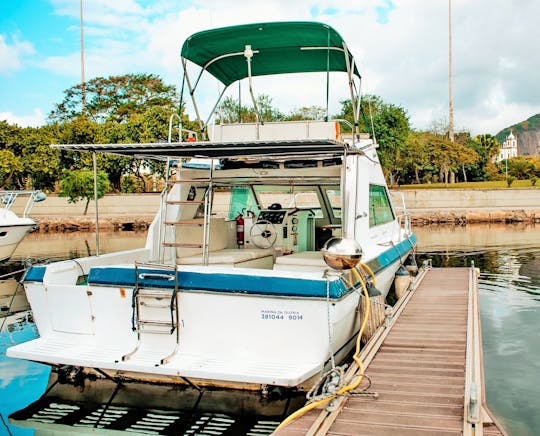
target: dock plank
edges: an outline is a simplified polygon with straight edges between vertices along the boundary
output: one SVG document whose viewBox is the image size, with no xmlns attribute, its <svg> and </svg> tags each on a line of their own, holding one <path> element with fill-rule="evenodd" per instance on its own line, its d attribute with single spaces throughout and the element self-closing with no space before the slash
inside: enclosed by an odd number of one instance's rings
<svg viewBox="0 0 540 436">
<path fill-rule="evenodd" d="M 367 366 L 366 373 L 372 383 L 369 391 L 376 394 L 377 398 L 365 396 L 351 396 L 337 415 L 328 415 L 325 419 L 329 421 L 313 433 L 313 423 L 322 416 L 320 410 L 310 412 L 287 426 L 279 434 L 324 434 L 337 436 L 398 434 L 403 435 L 457 435 L 463 433 L 464 407 L 464 390 L 466 374 L 467 326 L 468 321 L 470 268 L 437 268 L 429 271 L 408 302 L 389 332 L 374 358 Z M 505 434 L 495 423 L 485 423 L 485 434 Z M 359 389 L 368 385 L 364 380 Z"/>
</svg>

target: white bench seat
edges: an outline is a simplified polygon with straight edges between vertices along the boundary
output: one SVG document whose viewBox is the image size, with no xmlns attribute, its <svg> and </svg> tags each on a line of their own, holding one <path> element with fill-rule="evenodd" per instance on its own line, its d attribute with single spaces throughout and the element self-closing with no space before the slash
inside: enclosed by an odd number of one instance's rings
<svg viewBox="0 0 540 436">
<path fill-rule="evenodd" d="M 277 257 L 275 261 L 274 270 L 301 271 L 320 271 L 326 269 L 328 267 L 324 260 L 320 251 L 306 251 L 304 252 L 296 253 Z"/>
<path fill-rule="evenodd" d="M 248 267 L 258 267 L 254 265 L 266 265 L 267 268 L 271 268 L 273 263 L 273 249 L 246 249 L 225 249 L 209 252 L 208 264 L 215 265 L 215 264 Z M 202 253 L 197 255 L 177 258 L 177 263 L 183 265 L 203 265 L 203 257 Z M 264 266 L 257 266 L 262 268 L 266 267 Z M 252 262 L 258 260 L 260 262 Z"/>
</svg>

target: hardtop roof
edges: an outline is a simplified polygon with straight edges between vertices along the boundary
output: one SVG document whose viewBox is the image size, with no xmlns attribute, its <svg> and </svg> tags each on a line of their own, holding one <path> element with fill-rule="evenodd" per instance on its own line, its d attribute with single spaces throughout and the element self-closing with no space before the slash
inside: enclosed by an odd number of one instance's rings
<svg viewBox="0 0 540 436">
<path fill-rule="evenodd" d="M 133 157 L 158 159 L 163 158 L 195 158 L 218 159 L 235 159 L 244 158 L 274 160 L 297 158 L 316 158 L 362 153 L 357 148 L 351 148 L 346 142 L 328 139 L 313 139 L 311 140 L 287 140 L 265 141 L 221 142 L 191 142 L 120 144 L 53 144 L 52 147 L 62 149 L 116 154 Z"/>
</svg>

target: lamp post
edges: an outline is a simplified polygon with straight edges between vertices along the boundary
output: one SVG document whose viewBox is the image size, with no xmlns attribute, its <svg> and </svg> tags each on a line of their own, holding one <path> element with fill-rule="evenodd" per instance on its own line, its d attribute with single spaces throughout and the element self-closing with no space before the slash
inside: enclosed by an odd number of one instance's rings
<svg viewBox="0 0 540 436">
<path fill-rule="evenodd" d="M 452 31 L 451 8 L 451 0 L 448 0 L 448 21 L 449 37 L 448 41 L 449 45 L 449 140 L 454 143 L 454 124 L 453 101 L 453 94 L 452 71 Z"/>
<path fill-rule="evenodd" d="M 82 108 L 82 112 L 84 115 L 86 103 L 85 86 L 85 80 L 84 57 L 84 42 L 83 19 L 83 0 L 80 0 L 80 36 L 81 58 L 81 88 Z"/>
</svg>

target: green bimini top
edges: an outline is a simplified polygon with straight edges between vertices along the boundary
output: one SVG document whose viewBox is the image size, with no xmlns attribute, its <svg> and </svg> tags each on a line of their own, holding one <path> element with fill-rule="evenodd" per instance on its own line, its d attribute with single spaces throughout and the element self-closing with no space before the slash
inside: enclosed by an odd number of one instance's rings
<svg viewBox="0 0 540 436">
<path fill-rule="evenodd" d="M 182 46 L 181 56 L 200 66 L 214 76 L 226 86 L 248 76 L 244 50 L 248 44 L 254 52 L 251 64 L 251 76 L 304 72 L 347 71 L 347 58 L 353 74 L 361 78 L 352 56 L 341 36 L 331 27 L 325 24 L 314 22 L 270 22 L 233 26 L 198 32 L 189 37 Z"/>
</svg>

